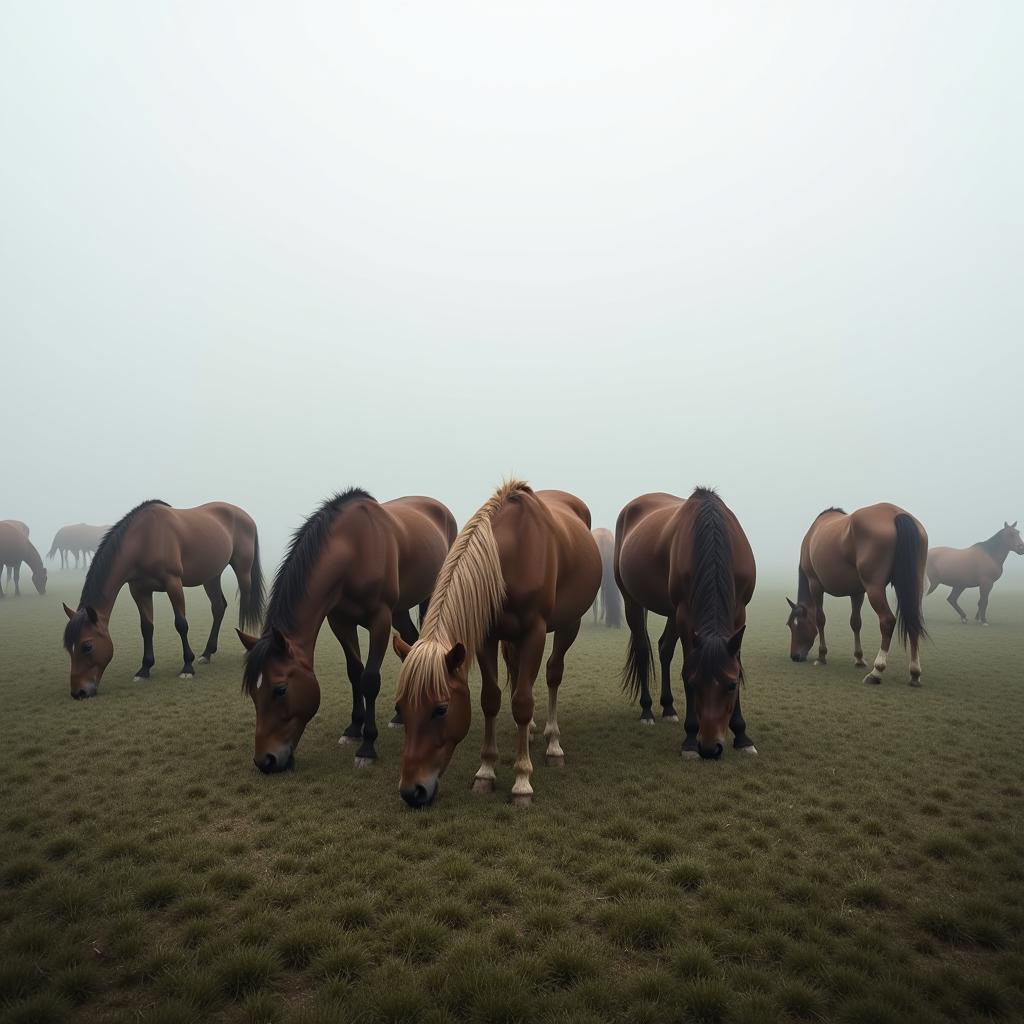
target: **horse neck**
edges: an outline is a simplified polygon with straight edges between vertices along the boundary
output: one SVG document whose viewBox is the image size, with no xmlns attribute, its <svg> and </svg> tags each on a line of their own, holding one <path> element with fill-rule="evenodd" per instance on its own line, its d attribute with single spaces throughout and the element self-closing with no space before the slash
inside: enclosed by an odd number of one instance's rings
<svg viewBox="0 0 1024 1024">
<path fill-rule="evenodd" d="M 337 604 L 346 574 L 344 565 L 325 548 L 306 578 L 304 594 L 292 611 L 290 617 L 294 625 L 281 629 L 294 649 L 311 664 L 317 637 L 324 622 L 333 608 Z M 275 624 L 268 613 L 268 626 Z"/>
<path fill-rule="evenodd" d="M 33 573 L 38 573 L 44 570 L 44 564 L 42 559 L 35 547 L 26 539 L 24 555 L 24 560 L 30 567 Z"/>
<path fill-rule="evenodd" d="M 131 579 L 135 561 L 130 537 L 125 537 L 109 571 L 103 580 L 97 581 L 101 597 L 87 602 L 104 620 L 108 620 L 121 589 Z M 94 567 L 90 566 L 87 572 L 87 584 Z M 73 552 L 74 548 L 68 547 L 69 552 Z M 83 588 L 83 599 L 85 592 Z"/>
</svg>

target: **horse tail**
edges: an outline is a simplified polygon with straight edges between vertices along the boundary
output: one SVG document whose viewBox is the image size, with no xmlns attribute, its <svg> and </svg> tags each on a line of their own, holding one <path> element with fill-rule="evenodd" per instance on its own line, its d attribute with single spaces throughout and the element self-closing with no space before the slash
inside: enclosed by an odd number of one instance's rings
<svg viewBox="0 0 1024 1024">
<path fill-rule="evenodd" d="M 639 632 L 631 629 L 627 650 L 626 662 L 622 672 L 622 690 L 628 694 L 631 702 L 636 700 L 648 682 L 653 664 L 653 654 L 649 636 L 646 626 L 648 614 L 644 608 Z"/>
<path fill-rule="evenodd" d="M 250 570 L 250 582 L 248 590 L 241 590 L 239 619 L 241 628 L 247 630 L 258 628 L 262 623 L 265 601 L 265 588 L 259 550 L 258 530 L 254 534 L 253 558 Z"/>
<path fill-rule="evenodd" d="M 58 541 L 60 537 L 60 531 L 58 531 L 53 540 L 51 547 L 46 556 L 49 561 L 54 558 L 58 550 Z"/>
<path fill-rule="evenodd" d="M 916 643 L 920 638 L 928 636 L 924 623 L 922 608 L 922 577 L 927 557 L 927 546 L 922 542 L 916 521 L 907 513 L 900 513 L 895 517 L 896 537 L 895 551 L 890 571 L 889 581 L 895 592 L 897 605 L 896 614 L 898 635 L 905 647 L 908 639 Z"/>
<path fill-rule="evenodd" d="M 622 622 L 622 601 L 615 578 L 613 558 L 602 556 L 602 576 L 600 589 L 605 625 L 611 628 L 621 628 Z"/>
</svg>

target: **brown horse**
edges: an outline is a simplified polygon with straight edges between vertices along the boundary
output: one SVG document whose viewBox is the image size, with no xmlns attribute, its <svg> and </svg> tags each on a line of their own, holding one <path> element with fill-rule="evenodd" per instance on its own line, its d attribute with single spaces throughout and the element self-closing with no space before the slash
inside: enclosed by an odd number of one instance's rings
<svg viewBox="0 0 1024 1024">
<path fill-rule="evenodd" d="M 258 624 L 263 609 L 263 582 L 256 525 L 248 514 L 232 504 L 214 502 L 190 509 L 173 509 L 160 500 L 149 500 L 134 508 L 106 533 L 87 572 L 77 612 L 64 605 L 68 620 L 64 632 L 64 645 L 71 658 L 70 695 L 76 699 L 95 697 L 105 669 L 113 658 L 113 645 L 108 626 L 110 615 L 119 592 L 126 583 L 138 607 L 144 647 L 142 664 L 134 680 L 147 679 L 155 662 L 152 643 L 154 627 L 152 594 L 167 592 L 184 653 L 180 678 L 193 677 L 195 656 L 189 644 L 184 588 L 203 585 L 211 603 L 214 623 L 200 662 L 208 663 L 217 649 L 220 626 L 227 607 L 220 576 L 230 564 L 240 587 L 240 621 L 243 626 Z"/>
<path fill-rule="evenodd" d="M 71 553 L 75 559 L 75 569 L 79 568 L 79 558 L 83 567 L 87 566 L 89 555 L 94 555 L 104 535 L 111 528 L 107 526 L 97 526 L 82 523 L 60 527 L 55 535 L 49 551 L 46 557 L 51 560 L 58 552 L 61 559 L 61 569 L 68 568 Z"/>
<path fill-rule="evenodd" d="M 650 687 L 653 657 L 646 619 L 648 610 L 667 618 L 658 646 L 662 673 L 661 703 L 665 720 L 677 721 L 671 685 L 671 663 L 677 641 L 682 640 L 683 657 L 682 677 L 686 702 L 682 751 L 684 757 L 720 758 L 727 726 L 734 732 L 734 748 L 752 754 L 758 753 L 747 732 L 741 709 L 739 685 L 743 680 L 741 649 L 747 606 L 754 592 L 757 570 L 751 548 L 738 519 L 713 490 L 698 487 L 687 500 L 667 493 L 646 494 L 631 501 L 621 510 L 616 527 L 615 574 L 624 598 L 626 621 L 631 633 L 623 676 L 623 689 L 641 700 L 641 724 L 654 725 Z"/>
<path fill-rule="evenodd" d="M 9 583 L 12 573 L 14 582 L 16 596 L 20 596 L 20 570 L 22 562 L 27 563 L 32 571 L 32 580 L 39 594 L 45 594 L 47 573 L 40 555 L 28 537 L 28 528 L 24 523 L 14 520 L 0 521 L 0 598 L 4 597 L 2 585 L 3 568 L 7 566 Z"/>
<path fill-rule="evenodd" d="M 919 521 L 896 505 L 879 503 L 848 514 L 840 508 L 827 508 L 814 520 L 800 547 L 797 603 L 787 599 L 791 611 L 786 621 L 791 633 L 791 659 L 796 662 L 805 661 L 815 638 L 819 637 L 818 663 L 826 663 L 824 594 L 851 597 L 851 627 L 854 633 L 855 665 L 865 667 L 860 637 L 862 606 L 865 594 L 879 618 L 881 646 L 871 671 L 863 682 L 879 684 L 886 667 L 893 631 L 897 628 L 902 642 L 910 644 L 910 685 L 920 686 L 921 668 L 918 648 L 925 631 L 922 611 L 923 579 L 928 549 L 928 535 Z M 895 616 L 885 594 L 887 584 L 892 584 L 898 602 Z"/>
<path fill-rule="evenodd" d="M 602 616 L 606 626 L 612 628 L 620 628 L 622 624 L 622 600 L 615 580 L 614 569 L 614 551 L 615 543 L 614 534 L 606 528 L 595 528 L 592 532 L 602 558 L 602 578 L 599 594 L 593 605 L 593 616 L 595 624 Z"/>
<path fill-rule="evenodd" d="M 320 686 L 313 667 L 316 639 L 325 618 L 343 648 L 353 699 L 352 718 L 340 742 L 359 742 L 354 765 L 363 768 L 377 759 L 375 704 L 380 688 L 380 668 L 394 624 L 410 643 L 418 637 L 408 610 L 418 605 L 422 616 L 439 571 L 458 530 L 453 515 L 442 503 L 427 497 L 403 497 L 381 504 L 363 490 L 350 489 L 325 502 L 295 533 L 288 552 L 274 580 L 262 637 L 238 634 L 247 651 L 242 689 L 252 697 L 256 710 L 254 763 L 264 774 L 293 767 L 295 751 L 305 728 L 320 706 Z M 362 662 L 356 628 L 361 625 L 369 630 L 369 650 L 365 666 Z"/>
<path fill-rule="evenodd" d="M 975 620 L 982 625 L 988 625 L 986 616 L 990 591 L 1002 574 L 1004 562 L 1011 551 L 1019 555 L 1024 554 L 1024 542 L 1015 522 L 1011 524 L 1004 521 L 1004 527 L 986 541 L 979 542 L 966 549 L 943 547 L 932 548 L 928 554 L 926 573 L 929 584 L 928 595 L 941 585 L 947 585 L 952 588 L 946 600 L 959 615 L 962 623 L 967 623 L 967 616 L 957 602 L 964 589 L 980 587 L 980 597 Z"/>
<path fill-rule="evenodd" d="M 546 762 L 554 767 L 564 764 L 557 715 L 557 691 L 563 675 L 565 655 L 579 632 L 581 619 L 596 597 L 601 577 L 600 555 L 590 531 L 591 519 L 586 504 L 563 491 L 533 491 L 523 481 L 505 483 L 463 528 L 444 562 L 418 641 L 411 646 L 396 635 L 393 645 L 403 661 L 396 702 L 405 724 L 399 794 L 412 808 L 432 803 L 455 748 L 468 732 L 471 716 L 468 676 L 470 656 L 476 652 L 482 676 L 481 704 L 486 720 L 480 767 L 473 783 L 474 792 L 494 791 L 497 756 L 495 721 L 502 701 L 498 678 L 498 648 L 501 643 L 511 683 L 511 705 L 518 732 L 518 747 L 514 766 L 513 803 L 526 806 L 532 800 L 530 741 L 534 710 L 533 686 L 543 658 L 546 633 L 554 631 L 553 649 L 547 663 L 548 706 Z"/>
</svg>

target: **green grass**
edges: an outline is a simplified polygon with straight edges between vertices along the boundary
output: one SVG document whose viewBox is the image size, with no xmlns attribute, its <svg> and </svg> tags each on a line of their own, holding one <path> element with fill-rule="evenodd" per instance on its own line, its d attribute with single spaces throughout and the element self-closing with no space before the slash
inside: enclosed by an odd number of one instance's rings
<svg viewBox="0 0 1024 1024">
<path fill-rule="evenodd" d="M 761 756 L 693 764 L 679 758 L 680 724 L 643 729 L 617 689 L 626 635 L 587 624 L 569 658 L 559 706 L 566 768 L 548 769 L 535 740 L 535 805 L 525 812 L 508 805 L 514 737 L 507 702 L 499 725 L 499 792 L 482 798 L 469 793 L 482 735 L 480 714 L 444 779 L 440 803 L 422 814 L 406 811 L 396 793 L 401 733 L 382 729 L 379 765 L 358 773 L 336 739 L 348 719 L 349 693 L 337 644 L 325 633 L 318 659 L 324 702 L 301 743 L 296 772 L 265 779 L 251 765 L 253 709 L 239 694 L 241 652 L 225 628 L 221 653 L 190 682 L 177 679 L 180 652 L 166 600 L 157 601 L 157 666 L 150 682 L 130 682 L 141 649 L 133 607 L 125 594 L 112 621 L 117 653 L 97 700 L 76 704 L 69 697 L 60 600 L 74 603 L 81 577 L 55 572 L 49 595 L 0 602 L 0 680 L 6 761 L 0 796 L 0 1022 L 103 1021 L 342 1022 L 576 1022 L 951 1022 L 1019 1019 L 1024 999 L 1024 686 L 1020 673 L 1024 596 L 997 590 L 991 628 L 960 626 L 937 594 L 925 604 L 933 639 L 924 649 L 924 688 L 905 686 L 906 655 L 897 650 L 881 687 L 865 687 L 853 662 L 843 602 L 830 602 L 829 666 L 789 663 L 782 590 L 761 587 L 745 639 L 744 713 Z M 189 594 L 193 644 L 200 650 L 210 621 L 200 595 Z M 398 661 L 388 653 L 380 715 L 389 719 Z M 865 615 L 865 648 L 875 651 L 875 621 Z"/>
</svg>

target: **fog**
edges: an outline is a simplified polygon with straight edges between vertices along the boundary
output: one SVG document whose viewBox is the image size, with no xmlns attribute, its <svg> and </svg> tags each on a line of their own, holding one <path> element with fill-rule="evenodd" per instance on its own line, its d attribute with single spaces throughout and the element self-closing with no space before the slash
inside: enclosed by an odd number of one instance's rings
<svg viewBox="0 0 1024 1024">
<path fill-rule="evenodd" d="M 1 515 L 27 520 L 41 546 L 63 522 L 111 522 L 145 497 L 185 506 L 219 498 L 243 505 L 259 523 L 268 562 L 303 516 L 332 491 L 356 483 L 382 499 L 418 492 L 442 498 L 463 521 L 508 474 L 580 494 L 603 526 L 637 493 L 715 485 L 742 520 L 763 570 L 794 570 L 800 537 L 822 507 L 894 500 L 923 520 L 934 544 L 969 545 L 1024 514 L 1020 465 L 1024 314 L 1024 135 L 1024 6 L 1014 3 L 429 4 L 61 3 L 4 3 L 0 39 L 0 333 L 3 354 Z M 1024 580 L 1024 566 L 1009 561 L 1006 580 Z"/>
</svg>

